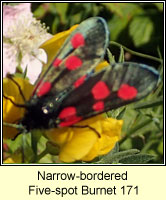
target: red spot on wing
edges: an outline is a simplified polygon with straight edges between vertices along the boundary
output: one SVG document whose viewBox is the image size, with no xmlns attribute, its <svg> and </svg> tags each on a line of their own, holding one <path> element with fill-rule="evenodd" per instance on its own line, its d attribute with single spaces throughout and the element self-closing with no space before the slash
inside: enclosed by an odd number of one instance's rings
<svg viewBox="0 0 166 200">
<path fill-rule="evenodd" d="M 93 105 L 93 110 L 97 111 L 101 111 L 104 110 L 104 102 L 102 101 L 100 101 L 96 103 Z"/>
<path fill-rule="evenodd" d="M 134 87 L 127 84 L 122 84 L 118 91 L 117 95 L 122 99 L 126 100 L 130 100 L 136 97 L 137 93 L 137 89 Z"/>
<path fill-rule="evenodd" d="M 44 82 L 41 87 L 40 87 L 38 92 L 37 93 L 38 98 L 39 97 L 44 95 L 48 93 L 50 90 L 52 85 L 51 84 L 51 83 L 47 81 L 48 82 Z"/>
<path fill-rule="evenodd" d="M 62 61 L 61 59 L 57 58 L 53 61 L 53 66 L 56 67 L 58 67 Z"/>
<path fill-rule="evenodd" d="M 71 56 L 66 60 L 65 65 L 68 70 L 74 70 L 80 67 L 81 67 L 82 63 L 82 60 L 76 56 Z"/>
<path fill-rule="evenodd" d="M 60 124 L 61 127 L 69 126 L 76 123 L 82 119 L 82 117 L 78 116 L 76 116 L 76 108 L 71 106 L 72 107 L 67 107 L 62 110 L 59 115 L 59 117 L 62 121 Z"/>
<path fill-rule="evenodd" d="M 71 119 L 69 121 L 65 121 L 60 123 L 59 126 L 62 127 L 70 126 L 80 121 L 81 119 L 82 121 L 82 117 L 74 116 L 69 118 Z"/>
<path fill-rule="evenodd" d="M 72 107 L 67 107 L 62 110 L 59 115 L 59 118 L 62 119 L 75 115 L 76 115 L 76 108 L 71 106 Z"/>
<path fill-rule="evenodd" d="M 73 48 L 77 48 L 84 45 L 85 43 L 83 35 L 81 33 L 77 33 L 72 37 L 71 41 L 71 45 L 72 43 Z"/>
<path fill-rule="evenodd" d="M 105 82 L 101 81 L 100 81 L 96 83 L 92 89 L 92 91 L 91 91 L 93 95 L 93 97 L 97 100 L 104 99 L 110 95 L 110 91 L 108 87 Z"/>
<path fill-rule="evenodd" d="M 85 74 L 84 76 L 83 76 L 78 79 L 77 80 L 74 84 L 75 88 L 79 87 L 80 85 L 84 83 L 86 76 Z"/>
</svg>

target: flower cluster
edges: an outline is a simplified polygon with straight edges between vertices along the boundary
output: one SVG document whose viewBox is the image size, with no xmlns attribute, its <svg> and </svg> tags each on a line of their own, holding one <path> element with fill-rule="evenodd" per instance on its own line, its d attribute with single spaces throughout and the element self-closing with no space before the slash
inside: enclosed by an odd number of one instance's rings
<svg viewBox="0 0 166 200">
<path fill-rule="evenodd" d="M 36 20 L 33 16 L 30 10 L 31 3 L 24 3 L 14 6 L 5 5 L 3 8 L 3 76 L 5 78 L 8 73 L 13 74 L 19 66 L 24 72 L 27 68 L 27 76 L 32 84 L 34 83 L 41 72 L 43 64 L 47 62 L 47 55 L 43 49 L 39 48 L 41 44 L 53 36 L 47 32 L 45 25 L 40 23 L 40 21 Z"/>
</svg>

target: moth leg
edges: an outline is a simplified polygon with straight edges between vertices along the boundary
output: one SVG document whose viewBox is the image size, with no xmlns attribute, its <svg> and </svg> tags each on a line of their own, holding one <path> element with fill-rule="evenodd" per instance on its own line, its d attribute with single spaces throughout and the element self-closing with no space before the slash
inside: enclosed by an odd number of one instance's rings
<svg viewBox="0 0 166 200">
<path fill-rule="evenodd" d="M 94 128 L 88 125 L 73 125 L 70 127 L 77 128 L 88 128 L 95 132 L 99 138 L 101 138 L 100 133 Z"/>
<path fill-rule="evenodd" d="M 23 108 L 27 107 L 23 104 L 19 104 L 15 103 L 12 99 L 8 97 L 3 94 L 3 97 L 11 102 L 14 106 L 19 107 L 25 107 Z"/>
<path fill-rule="evenodd" d="M 19 129 L 20 131 L 25 130 L 25 127 L 20 124 L 16 124 L 5 122 L 3 122 L 3 125 L 9 127 Z"/>
</svg>

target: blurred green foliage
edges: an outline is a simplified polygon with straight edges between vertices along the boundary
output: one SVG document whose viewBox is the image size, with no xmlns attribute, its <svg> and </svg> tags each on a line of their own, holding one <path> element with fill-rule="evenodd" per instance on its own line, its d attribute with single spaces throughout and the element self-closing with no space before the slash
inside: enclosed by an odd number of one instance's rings
<svg viewBox="0 0 166 200">
<path fill-rule="evenodd" d="M 74 24 L 78 24 L 82 21 L 90 17 L 97 16 L 101 16 L 107 21 L 111 36 L 111 40 L 116 41 L 129 48 L 136 49 L 141 52 L 153 55 L 158 56 L 157 47 L 163 56 L 163 3 L 32 3 L 32 9 L 34 16 L 46 23 L 46 25 L 50 27 L 50 32 L 53 34 L 65 30 L 69 28 Z"/>
</svg>

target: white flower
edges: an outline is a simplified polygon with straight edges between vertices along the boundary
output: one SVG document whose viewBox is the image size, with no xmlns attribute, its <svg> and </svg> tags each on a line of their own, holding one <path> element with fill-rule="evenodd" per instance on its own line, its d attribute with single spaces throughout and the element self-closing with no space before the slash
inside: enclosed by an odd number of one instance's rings
<svg viewBox="0 0 166 200">
<path fill-rule="evenodd" d="M 31 3 L 23 3 L 16 6 L 12 6 L 6 5 L 3 8 L 3 78 L 9 73 L 14 73 L 17 67 L 21 67 L 23 71 L 27 68 L 27 76 L 32 84 L 35 82 L 41 72 L 43 64 L 47 62 L 47 56 L 44 50 L 39 48 L 41 44 L 52 37 L 52 35 L 48 33 L 46 28 L 44 24 L 42 24 L 32 16 L 30 9 Z"/>
</svg>

